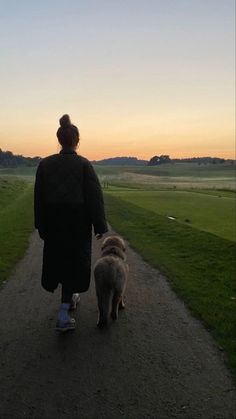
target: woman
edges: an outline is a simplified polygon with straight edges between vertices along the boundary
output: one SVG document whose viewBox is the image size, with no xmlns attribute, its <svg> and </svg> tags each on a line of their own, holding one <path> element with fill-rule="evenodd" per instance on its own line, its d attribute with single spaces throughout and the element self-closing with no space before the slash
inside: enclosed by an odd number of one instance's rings
<svg viewBox="0 0 236 419">
<path fill-rule="evenodd" d="M 40 236 L 44 241 L 42 279 L 42 287 L 50 292 L 54 291 L 60 282 L 62 286 L 61 306 L 59 310 L 56 329 L 62 331 L 70 330 L 75 328 L 75 320 L 69 316 L 68 310 L 75 307 L 79 299 L 79 293 L 87 291 L 90 283 L 91 265 L 91 247 L 92 225 L 97 239 L 100 239 L 107 230 L 107 225 L 104 212 L 103 196 L 99 181 L 91 164 L 86 158 L 77 155 L 76 150 L 79 143 L 79 132 L 77 127 L 72 125 L 68 115 L 64 115 L 60 120 L 60 127 L 57 132 L 57 138 L 62 148 L 59 154 L 54 154 L 43 159 L 39 164 L 36 175 L 34 200 L 35 218 L 35 226 L 38 230 Z"/>
</svg>

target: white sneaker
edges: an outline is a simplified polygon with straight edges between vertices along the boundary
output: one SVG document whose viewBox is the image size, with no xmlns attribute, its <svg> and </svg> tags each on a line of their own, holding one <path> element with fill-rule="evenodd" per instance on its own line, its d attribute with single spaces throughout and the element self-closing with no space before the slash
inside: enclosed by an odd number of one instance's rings
<svg viewBox="0 0 236 419">
<path fill-rule="evenodd" d="M 75 310 L 77 306 L 77 305 L 80 301 L 80 295 L 79 293 L 75 293 L 72 295 L 72 299 L 70 305 L 69 310 Z"/>
</svg>

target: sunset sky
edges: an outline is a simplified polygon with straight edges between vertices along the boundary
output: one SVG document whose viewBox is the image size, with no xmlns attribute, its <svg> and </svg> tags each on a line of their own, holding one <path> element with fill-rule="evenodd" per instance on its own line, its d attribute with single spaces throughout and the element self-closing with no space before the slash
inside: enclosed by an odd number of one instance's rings
<svg viewBox="0 0 236 419">
<path fill-rule="evenodd" d="M 28 156 L 45 156 L 59 151 L 55 134 L 58 127 L 58 118 L 65 113 L 69 113 L 73 123 L 79 127 L 81 135 L 80 153 L 90 159 L 98 159 L 117 156 L 134 156 L 147 159 L 154 155 L 168 154 L 172 157 L 203 156 L 207 155 L 234 158 L 234 0 L 0 0 L 0 62 L 0 98 L 1 102 L 0 123 L 0 148 Z"/>
</svg>

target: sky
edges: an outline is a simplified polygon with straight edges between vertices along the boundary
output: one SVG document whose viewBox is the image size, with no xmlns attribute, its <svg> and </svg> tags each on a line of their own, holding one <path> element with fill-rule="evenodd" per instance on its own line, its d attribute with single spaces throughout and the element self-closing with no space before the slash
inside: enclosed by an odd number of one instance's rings
<svg viewBox="0 0 236 419">
<path fill-rule="evenodd" d="M 132 156 L 148 159 L 154 155 L 167 154 L 173 157 L 208 156 L 235 158 L 234 125 L 234 65 L 234 0 L 31 0 L 0 0 L 0 148 L 28 156 L 44 156 L 59 152 L 56 135 L 60 117 L 68 112 L 73 123 L 79 127 L 81 139 L 79 153 L 92 160 L 118 156 Z"/>
</svg>

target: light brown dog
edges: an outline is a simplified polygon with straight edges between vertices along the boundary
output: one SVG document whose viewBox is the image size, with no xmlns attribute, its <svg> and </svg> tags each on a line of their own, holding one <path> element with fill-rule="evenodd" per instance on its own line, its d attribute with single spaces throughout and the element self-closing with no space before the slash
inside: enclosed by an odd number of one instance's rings
<svg viewBox="0 0 236 419">
<path fill-rule="evenodd" d="M 97 325 L 100 328 L 107 325 L 108 321 L 108 317 L 110 310 L 110 304 L 111 306 L 111 318 L 115 321 L 118 317 L 118 310 L 125 307 L 124 302 L 124 296 L 128 275 L 128 266 L 126 262 L 125 245 L 124 240 L 118 236 L 109 236 L 104 241 L 102 245 L 102 255 L 97 261 L 94 268 L 94 272 L 96 291 L 98 303 L 99 315 Z"/>
</svg>

